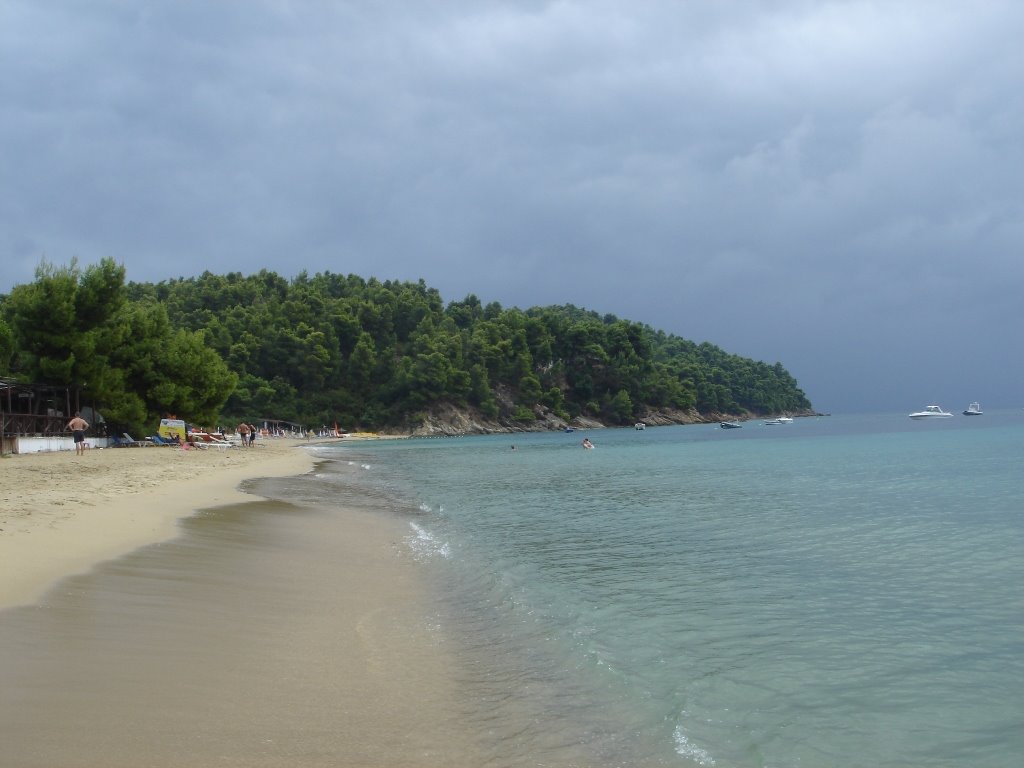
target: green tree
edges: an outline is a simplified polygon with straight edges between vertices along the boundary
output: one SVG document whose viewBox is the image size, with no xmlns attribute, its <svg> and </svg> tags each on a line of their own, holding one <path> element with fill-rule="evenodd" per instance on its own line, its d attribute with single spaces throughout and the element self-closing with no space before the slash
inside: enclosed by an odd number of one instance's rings
<svg viewBox="0 0 1024 768">
<path fill-rule="evenodd" d="M 616 423 L 621 424 L 626 423 L 632 419 L 633 413 L 633 405 L 628 393 L 625 389 L 620 389 L 608 402 L 605 409 L 608 416 Z"/>
<path fill-rule="evenodd" d="M 124 395 L 121 376 L 110 364 L 110 356 L 125 342 L 126 328 L 119 318 L 126 301 L 124 290 L 124 268 L 109 259 L 103 259 L 97 265 L 81 270 L 74 259 L 68 267 L 58 267 L 43 261 L 36 271 L 36 279 L 33 283 L 15 286 L 4 305 L 6 315 L 16 341 L 15 366 L 28 380 L 57 384 L 82 386 L 97 401 L 110 402 Z"/>
<path fill-rule="evenodd" d="M 13 331 L 0 314 L 0 375 L 10 375 L 10 366 L 15 350 L 15 340 Z"/>
<path fill-rule="evenodd" d="M 809 408 L 809 403 L 784 368 L 731 355 L 711 344 L 699 344 L 637 323 L 569 305 L 520 310 L 492 302 L 485 305 L 473 294 L 445 306 L 437 292 L 422 281 L 403 282 L 323 272 L 312 276 L 302 272 L 290 282 L 265 271 L 249 277 L 236 273 L 129 286 L 133 302 L 147 298 L 166 306 L 171 328 L 203 333 L 206 345 L 217 351 L 240 377 L 236 390 L 223 407 L 229 415 L 295 413 L 298 420 L 329 423 L 342 414 L 352 428 L 374 428 L 415 423 L 428 409 L 442 403 L 467 405 L 494 419 L 515 416 L 532 421 L 535 407 L 541 404 L 564 416 L 587 414 L 626 424 L 640 408 L 671 408 L 754 413 Z M 511 394 L 515 403 L 510 414 L 497 406 Z"/>
<path fill-rule="evenodd" d="M 154 421 L 167 412 L 175 412 L 184 418 L 212 423 L 236 381 L 217 354 L 206 343 L 202 332 L 171 327 L 165 308 L 151 294 L 138 301 L 128 301 L 124 268 L 107 258 L 97 264 L 82 271 L 74 260 L 67 268 L 41 263 L 33 283 L 16 286 L 2 307 L 11 327 L 16 351 L 13 364 L 24 378 L 49 384 L 79 385 L 100 408 L 108 422 L 143 432 L 155 426 Z"/>
<path fill-rule="evenodd" d="M 362 332 L 348 360 L 347 372 L 349 387 L 354 391 L 364 396 L 369 395 L 374 373 L 377 366 L 377 355 L 373 339 L 369 333 Z"/>
</svg>

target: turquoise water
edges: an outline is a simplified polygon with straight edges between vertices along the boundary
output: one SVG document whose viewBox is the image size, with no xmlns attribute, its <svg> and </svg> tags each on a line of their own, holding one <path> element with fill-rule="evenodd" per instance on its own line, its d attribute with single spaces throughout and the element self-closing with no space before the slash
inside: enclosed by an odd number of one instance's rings
<svg viewBox="0 0 1024 768">
<path fill-rule="evenodd" d="M 318 480 L 324 488 L 376 495 L 409 520 L 409 545 L 439 589 L 438 618 L 461 657 L 467 723 L 483 736 L 494 766 L 524 764 L 766 766 L 1018 766 L 1024 749 L 1024 412 L 913 423 L 905 415 L 803 419 L 779 427 L 751 421 L 741 430 L 721 430 L 715 425 L 349 444 L 325 450 Z M 593 452 L 579 448 L 583 435 L 597 443 Z"/>
</svg>

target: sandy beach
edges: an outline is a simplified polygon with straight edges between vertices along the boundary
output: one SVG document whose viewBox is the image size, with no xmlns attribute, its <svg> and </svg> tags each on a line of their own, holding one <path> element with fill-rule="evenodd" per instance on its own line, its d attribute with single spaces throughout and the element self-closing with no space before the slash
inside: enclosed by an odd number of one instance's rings
<svg viewBox="0 0 1024 768">
<path fill-rule="evenodd" d="M 81 457 L 70 451 L 3 456 L 0 460 L 0 609 L 32 602 L 59 578 L 87 570 L 91 566 L 142 546 L 176 536 L 178 522 L 197 510 L 253 498 L 237 490 L 240 482 L 248 478 L 292 476 L 308 472 L 314 463 L 309 453 L 300 447 L 305 441 L 268 439 L 247 450 L 242 448 L 194 450 L 160 447 L 89 449 Z"/>
<path fill-rule="evenodd" d="M 405 524 L 354 504 L 324 508 L 295 505 L 238 491 L 239 482 L 257 478 L 283 478 L 263 483 L 290 483 L 316 465 L 304 442 L 271 439 L 257 448 L 196 451 L 150 447 L 9 456 L 0 461 L 0 659 L 0 768 L 107 766 L 330 766 L 478 764 L 473 737 L 462 724 L 463 705 L 455 690 L 456 665 L 436 627 L 417 563 L 404 550 Z"/>
</svg>

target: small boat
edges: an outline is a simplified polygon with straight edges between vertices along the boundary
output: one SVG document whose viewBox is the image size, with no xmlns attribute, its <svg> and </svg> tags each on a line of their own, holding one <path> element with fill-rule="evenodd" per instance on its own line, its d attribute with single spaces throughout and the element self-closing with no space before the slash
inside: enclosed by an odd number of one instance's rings
<svg viewBox="0 0 1024 768">
<path fill-rule="evenodd" d="M 742 425 L 734 421 L 721 421 L 720 424 L 720 428 L 725 429 L 737 429 L 742 427 Z"/>
<path fill-rule="evenodd" d="M 646 426 L 645 422 L 640 421 L 642 422 L 636 422 L 634 425 L 634 429 L 640 431 L 645 430 Z"/>
<path fill-rule="evenodd" d="M 928 405 L 923 411 L 915 412 L 909 414 L 909 418 L 917 420 L 936 418 L 941 418 L 952 417 L 953 414 L 949 412 L 943 411 L 941 407 L 937 405 Z"/>
<path fill-rule="evenodd" d="M 963 411 L 963 415 L 969 416 L 982 415 L 983 412 L 979 403 L 977 402 L 972 402 L 967 409 Z"/>
</svg>

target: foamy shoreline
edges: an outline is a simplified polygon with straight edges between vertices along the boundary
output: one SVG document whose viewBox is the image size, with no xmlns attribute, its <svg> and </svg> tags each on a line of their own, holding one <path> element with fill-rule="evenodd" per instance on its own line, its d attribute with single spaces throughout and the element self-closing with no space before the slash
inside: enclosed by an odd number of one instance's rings
<svg viewBox="0 0 1024 768">
<path fill-rule="evenodd" d="M 239 484 L 249 478 L 294 476 L 310 471 L 315 461 L 302 440 L 268 439 L 252 448 L 192 450 L 164 447 L 92 449 L 77 457 L 73 451 L 6 456 L 0 459 L 0 609 L 36 602 L 56 581 L 138 548 L 177 536 L 177 522 L 202 509 L 254 498 L 238 490 Z"/>
</svg>

